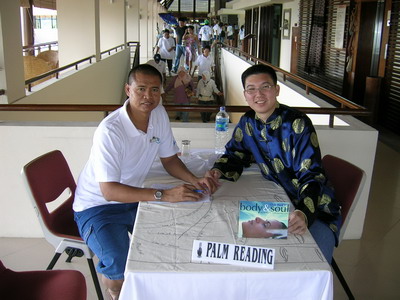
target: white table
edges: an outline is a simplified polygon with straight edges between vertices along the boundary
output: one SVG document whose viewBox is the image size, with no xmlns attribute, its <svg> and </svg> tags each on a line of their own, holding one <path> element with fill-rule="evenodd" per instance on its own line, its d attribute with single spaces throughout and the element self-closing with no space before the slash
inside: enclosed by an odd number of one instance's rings
<svg viewBox="0 0 400 300">
<path fill-rule="evenodd" d="M 205 203 L 157 204 L 147 202 L 140 203 L 127 262 L 124 285 L 120 296 L 120 300 L 135 299 L 145 300 L 160 299 L 186 300 L 191 299 L 236 299 L 240 300 L 271 299 L 333 299 L 333 284 L 331 270 L 309 232 L 302 236 L 289 234 L 288 240 L 253 239 L 237 238 L 238 222 L 238 200 L 251 200 L 290 201 L 281 187 L 262 178 L 258 170 L 254 168 L 245 172 L 236 184 L 224 180 L 220 189 L 215 193 L 211 202 Z M 261 269 L 228 265 L 191 263 L 191 256 L 193 240 L 202 240 L 274 248 L 276 252 L 275 269 L 269 271 Z M 190 169 L 197 173 L 203 173 L 213 162 L 216 157 L 203 152 L 186 159 Z M 159 170 L 159 165 L 155 164 L 155 171 L 150 174 L 154 176 L 146 182 L 146 186 L 156 183 L 179 183 Z"/>
</svg>

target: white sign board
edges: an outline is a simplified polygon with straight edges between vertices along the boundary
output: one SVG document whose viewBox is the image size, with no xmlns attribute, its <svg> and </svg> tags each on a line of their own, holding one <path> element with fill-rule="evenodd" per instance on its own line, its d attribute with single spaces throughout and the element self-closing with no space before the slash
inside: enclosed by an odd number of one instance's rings
<svg viewBox="0 0 400 300">
<path fill-rule="evenodd" d="M 275 249 L 261 247 L 257 247 L 214 242 L 194 240 L 193 242 L 192 255 L 192 262 L 196 262 L 200 263 L 203 262 L 208 263 L 227 264 L 270 269 L 274 269 L 275 253 Z"/>
</svg>

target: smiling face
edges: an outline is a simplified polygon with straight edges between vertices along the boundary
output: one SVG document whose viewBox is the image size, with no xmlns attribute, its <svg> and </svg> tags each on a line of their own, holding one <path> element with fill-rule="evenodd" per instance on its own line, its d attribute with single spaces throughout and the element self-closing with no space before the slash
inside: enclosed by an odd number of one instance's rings
<svg viewBox="0 0 400 300">
<path fill-rule="evenodd" d="M 273 79 L 269 74 L 263 73 L 251 75 L 246 78 L 245 85 L 244 96 L 249 105 L 257 114 L 262 120 L 266 121 L 268 117 L 272 114 L 276 107 L 277 102 L 277 98 L 276 98 L 279 94 L 279 85 L 275 85 Z"/>
<path fill-rule="evenodd" d="M 137 72 L 130 84 L 125 84 L 125 91 L 129 99 L 129 108 L 132 113 L 141 113 L 150 114 L 153 109 L 157 107 L 160 101 L 161 91 L 161 82 L 159 77 L 152 74 L 148 74 Z"/>
<path fill-rule="evenodd" d="M 282 229 L 284 225 L 280 222 L 276 220 L 264 220 L 258 217 L 253 220 L 245 222 L 242 223 L 242 225 L 243 237 L 252 238 L 262 238 L 262 237 L 266 238 L 274 236 L 274 234 L 269 232 L 268 231 L 268 230 L 275 229 Z"/>
</svg>

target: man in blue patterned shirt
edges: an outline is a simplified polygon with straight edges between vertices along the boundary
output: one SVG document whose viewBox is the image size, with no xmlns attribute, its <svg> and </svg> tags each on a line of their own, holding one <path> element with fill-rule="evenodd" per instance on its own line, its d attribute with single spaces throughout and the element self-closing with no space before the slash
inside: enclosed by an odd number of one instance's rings
<svg viewBox="0 0 400 300">
<path fill-rule="evenodd" d="M 283 187 L 295 207 L 289 218 L 289 233 L 296 234 L 305 234 L 307 226 L 328 262 L 331 262 L 334 246 L 338 243 L 339 228 L 341 223 L 340 206 L 334 197 L 334 193 L 325 176 L 321 161 L 321 155 L 316 132 L 310 119 L 302 112 L 281 104 L 276 100 L 280 90 L 275 72 L 271 67 L 260 64 L 249 67 L 242 75 L 242 80 L 245 98 L 252 110 L 242 116 L 233 133 L 232 138 L 227 144 L 225 153 L 207 174 L 217 180 L 221 178 L 232 181 L 238 180 L 244 168 L 256 163 L 259 167 L 264 178 L 275 182 Z"/>
</svg>

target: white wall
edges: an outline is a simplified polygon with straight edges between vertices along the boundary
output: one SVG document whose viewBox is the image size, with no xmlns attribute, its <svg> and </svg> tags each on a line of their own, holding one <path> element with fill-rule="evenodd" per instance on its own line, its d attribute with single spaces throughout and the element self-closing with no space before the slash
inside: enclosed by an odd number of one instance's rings
<svg viewBox="0 0 400 300">
<path fill-rule="evenodd" d="M 0 205 L 2 209 L 2 216 L 0 220 L 0 237 L 41 237 L 42 233 L 21 177 L 20 172 L 23 166 L 32 159 L 51 150 L 58 149 L 64 153 L 76 180 L 88 157 L 92 142 L 92 137 L 97 124 L 82 125 L 61 125 L 46 124 L 42 126 L 22 125 L 8 125 L 4 124 L 0 126 L 0 134 L 2 142 L 0 149 L 0 157 L 2 157 L 2 166 L 0 170 L 0 189 L 3 195 L 0 199 Z M 377 137 L 377 132 L 366 128 L 360 130 L 339 128 L 335 129 L 329 129 L 325 126 L 316 126 L 323 154 L 330 153 L 344 158 L 363 168 L 367 174 L 367 181 L 362 196 L 347 230 L 345 238 L 360 238 L 362 231 L 374 160 Z M 212 148 L 214 132 L 212 124 L 188 123 L 189 124 L 173 123 L 173 131 L 177 142 L 189 138 L 193 148 Z"/>
<path fill-rule="evenodd" d="M 20 12 L 19 1 L 9 0 L 1 0 L 0 3 L 0 89 L 6 90 L 6 95 L 0 96 L 0 104 L 9 104 L 24 96 L 25 92 L 24 85 L 24 70 L 22 52 L 22 42 L 20 22 Z M 21 52 L 15 50 L 21 48 Z"/>
<path fill-rule="evenodd" d="M 49 86 L 23 98 L 15 104 L 121 104 L 126 97 L 124 91 L 124 86 L 130 67 L 130 54 L 129 49 L 118 52 L 106 58 L 64 78 L 59 79 Z M 103 113 L 87 113 L 83 112 L 79 113 L 41 112 L 27 112 L 23 113 L 15 112 L 0 112 L 0 120 L 36 121 L 34 120 L 47 121 L 97 121 L 103 119 Z"/>
<path fill-rule="evenodd" d="M 77 0 L 57 0 L 57 14 L 59 45 L 59 65 L 63 66 L 81 59 L 96 54 L 95 41 L 95 0 L 89 0 L 85 1 Z"/>
<path fill-rule="evenodd" d="M 280 61 L 280 68 L 290 72 L 291 52 L 292 27 L 297 23 L 298 26 L 299 22 L 299 0 L 296 0 L 292 2 L 283 3 L 282 8 L 282 15 L 284 9 L 291 9 L 291 16 L 290 35 L 290 39 L 282 39 L 282 37 L 281 36 Z"/>
<path fill-rule="evenodd" d="M 116 46 L 124 43 L 124 36 L 125 32 L 124 27 L 124 1 L 116 1 L 104 0 L 100 0 L 100 39 L 101 51 L 107 50 Z"/>
</svg>

